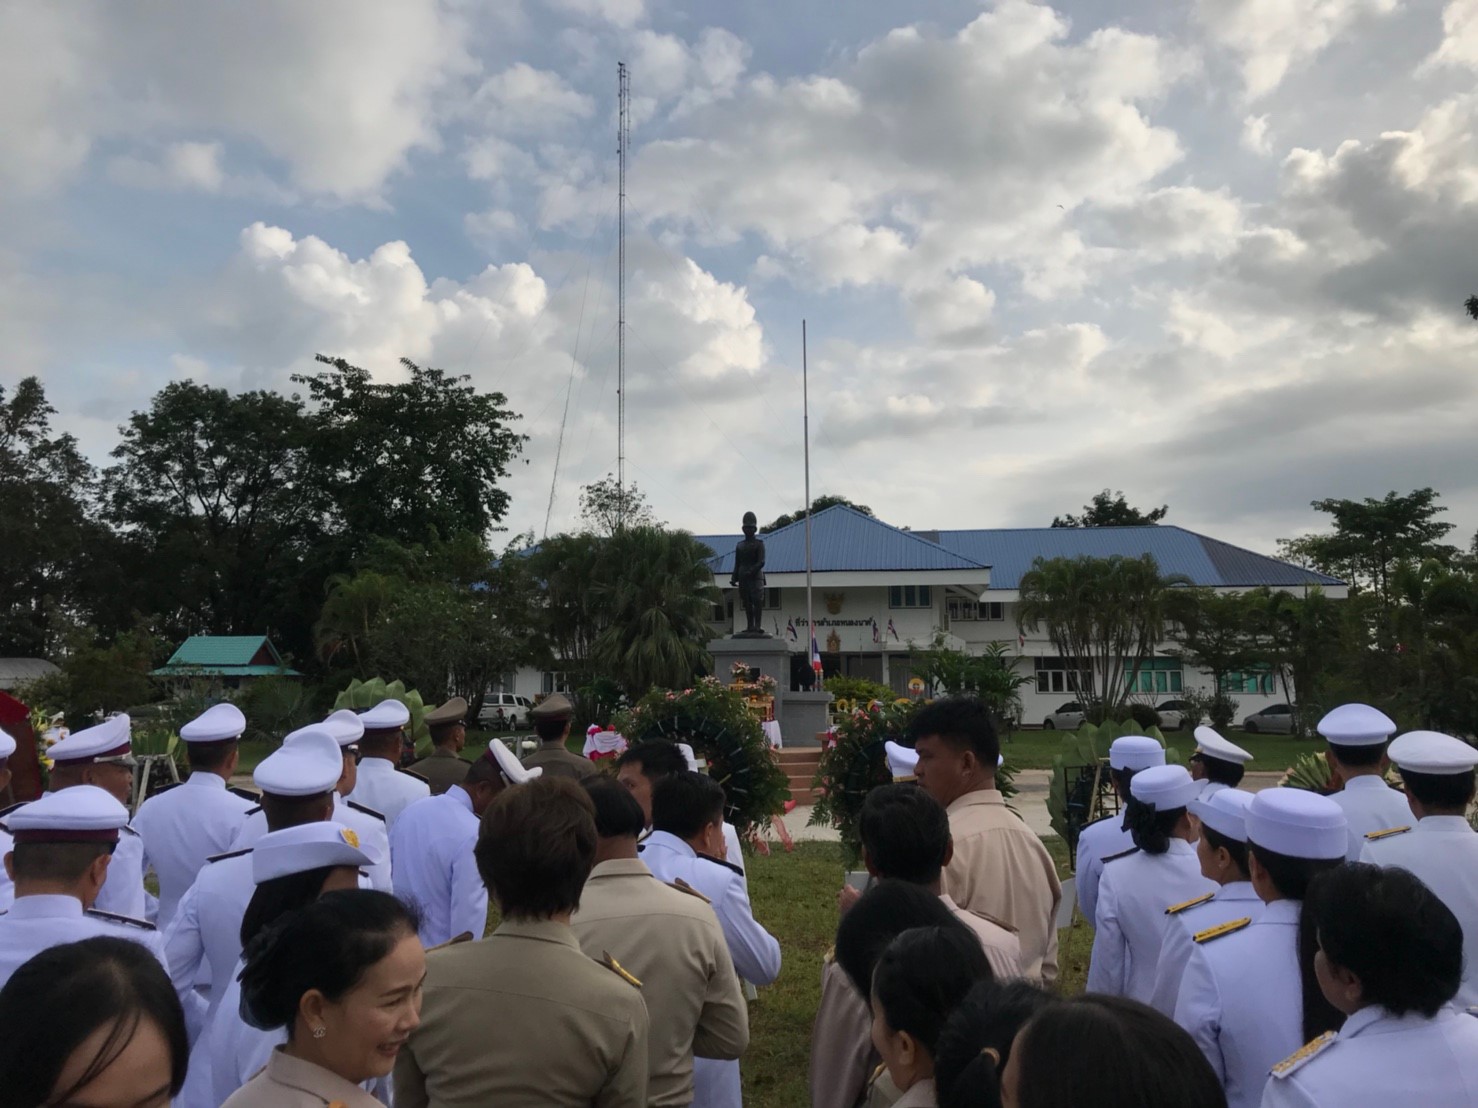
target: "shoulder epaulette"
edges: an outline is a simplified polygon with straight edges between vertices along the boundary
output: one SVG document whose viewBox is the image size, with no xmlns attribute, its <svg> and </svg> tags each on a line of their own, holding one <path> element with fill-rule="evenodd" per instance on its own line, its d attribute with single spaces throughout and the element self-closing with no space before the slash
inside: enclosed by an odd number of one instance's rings
<svg viewBox="0 0 1478 1108">
<path fill-rule="evenodd" d="M 430 784 L 429 779 L 420 773 L 408 768 L 403 768 L 398 771 L 417 780 L 428 785 Z"/>
<path fill-rule="evenodd" d="M 1364 835 L 1365 840 L 1370 841 L 1375 841 L 1410 831 L 1411 829 L 1410 825 L 1405 825 L 1369 832 Z"/>
<path fill-rule="evenodd" d="M 669 883 L 669 887 L 698 898 L 707 904 L 711 904 L 710 899 L 681 878 L 677 878 L 673 882 Z"/>
<path fill-rule="evenodd" d="M 1018 928 L 1008 922 L 986 913 L 971 909 L 967 909 L 971 915 L 984 920 L 1010 933 L 1014 934 L 1018 932 Z"/>
<path fill-rule="evenodd" d="M 252 852 L 253 848 L 249 847 L 240 850 L 228 852 L 212 856 L 207 857 L 206 862 L 212 863 L 248 854 Z"/>
<path fill-rule="evenodd" d="M 126 824 L 119 830 L 122 832 L 131 834 L 135 836 L 140 835 L 130 824 Z"/>
<path fill-rule="evenodd" d="M 1135 853 L 1139 852 L 1139 847 L 1135 846 L 1123 851 L 1107 856 L 1103 860 L 1104 864 L 1129 856 Z"/>
<path fill-rule="evenodd" d="M 618 961 L 607 952 L 603 951 L 603 955 L 600 963 L 634 987 L 640 989 L 642 985 L 641 981 L 622 967 Z"/>
<path fill-rule="evenodd" d="M 153 790 L 151 796 L 156 796 L 161 795 L 177 788 L 183 783 L 177 781 L 162 786 Z"/>
<path fill-rule="evenodd" d="M 1304 1045 L 1292 1054 L 1272 1067 L 1269 1073 L 1276 1078 L 1283 1078 L 1293 1073 L 1336 1041 L 1338 1035 L 1333 1031 L 1327 1031 Z"/>
<path fill-rule="evenodd" d="M 1207 902 L 1213 899 L 1215 895 L 1215 890 L 1170 906 L 1165 909 L 1165 915 L 1176 915 L 1190 908 Z"/>
<path fill-rule="evenodd" d="M 465 931 L 442 943 L 426 949 L 426 953 L 430 953 L 458 945 L 467 942 L 472 941 L 474 937 L 471 931 Z"/>
<path fill-rule="evenodd" d="M 244 815 L 249 817 L 257 814 L 263 811 L 263 808 L 261 804 L 257 804 L 256 806 L 247 810 Z"/>
<path fill-rule="evenodd" d="M 367 806 L 351 800 L 346 800 L 346 805 L 354 810 L 380 820 L 386 823 L 386 817 L 381 813 Z"/>
<path fill-rule="evenodd" d="M 131 926 L 149 931 L 156 931 L 155 925 L 146 921 L 127 916 L 90 908 L 86 914 L 92 917 L 103 919 L 113 922 Z"/>
<path fill-rule="evenodd" d="M 252 809 L 253 812 L 260 810 L 260 803 L 261 798 L 260 794 L 241 787 L 228 785 L 227 791 L 241 799 L 247 800 L 257 804 L 257 808 Z"/>
<path fill-rule="evenodd" d="M 823 964 L 831 964 L 835 962 L 835 947 L 834 945 L 828 949 L 823 956 Z M 1475 1010 L 1470 1009 L 1470 1013 Z"/>
<path fill-rule="evenodd" d="M 1193 941 L 1199 944 L 1205 943 L 1240 930 L 1248 926 L 1253 922 L 1251 917 L 1243 917 L 1197 932 L 1193 936 Z"/>
<path fill-rule="evenodd" d="M 697 857 L 709 862 L 725 867 L 741 877 L 744 877 L 744 870 L 738 866 L 724 859 L 705 854 L 698 854 Z"/>
<path fill-rule="evenodd" d="M 886 1071 L 886 1065 L 880 1063 L 872 1073 L 868 1080 L 868 1084 L 869 1088 L 876 1083 L 879 1079 Z"/>
<path fill-rule="evenodd" d="M 1107 820 L 1117 818 L 1119 814 L 1107 814 L 1099 817 L 1083 825 L 1080 832 L 1098 824 Z"/>
<path fill-rule="evenodd" d="M 1466 1014 L 1474 1017 L 1478 1017 L 1478 1006 L 1470 1006 L 1465 1009 Z"/>
</svg>

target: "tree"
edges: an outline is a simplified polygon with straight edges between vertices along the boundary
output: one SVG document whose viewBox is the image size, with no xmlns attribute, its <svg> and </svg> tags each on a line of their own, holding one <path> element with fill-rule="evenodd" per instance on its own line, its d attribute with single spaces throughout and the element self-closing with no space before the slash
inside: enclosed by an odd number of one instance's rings
<svg viewBox="0 0 1478 1108">
<path fill-rule="evenodd" d="M 315 651 L 324 664 L 332 664 L 347 651 L 356 675 L 365 677 L 370 635 L 377 626 L 381 616 L 396 595 L 396 582 L 386 575 L 370 570 L 363 570 L 356 574 L 334 574 L 326 584 L 326 597 L 314 629 Z"/>
<path fill-rule="evenodd" d="M 601 535 L 611 535 L 623 527 L 656 527 L 661 526 L 647 502 L 646 497 L 633 482 L 622 488 L 611 474 L 607 474 L 604 478 L 582 487 L 580 494 L 580 516 L 586 530 Z"/>
<path fill-rule="evenodd" d="M 544 663 L 550 668 L 562 670 L 575 676 L 577 685 L 586 683 L 592 675 L 589 668 L 594 644 L 609 623 L 610 613 L 593 588 L 603 573 L 608 537 L 584 533 L 555 535 L 546 539 L 527 555 L 528 571 L 544 586 L 538 638 Z"/>
<path fill-rule="evenodd" d="M 88 628 L 73 628 L 60 657 L 60 672 L 37 680 L 17 691 L 26 702 L 49 712 L 63 711 L 71 729 L 80 729 L 109 712 L 133 709 L 156 700 L 158 693 L 149 673 L 163 652 L 161 642 L 144 627 L 137 627 L 106 643 L 97 643 Z"/>
<path fill-rule="evenodd" d="M 1033 682 L 1033 678 L 1014 671 L 1021 658 L 1009 657 L 1005 643 L 986 643 L 984 653 L 978 655 L 947 647 L 942 634 L 936 636 L 929 649 L 911 652 L 910 665 L 913 673 L 924 680 L 926 689 L 932 695 L 951 696 L 965 694 L 976 696 L 986 704 L 994 715 L 1002 719 L 1019 718 L 1022 710 L 1020 690 Z"/>
<path fill-rule="evenodd" d="M 1258 668 L 1262 661 L 1255 648 L 1247 598 L 1242 594 L 1218 593 L 1211 589 L 1199 588 L 1179 592 L 1175 599 L 1175 619 L 1171 636 L 1179 645 L 1178 654 L 1185 662 L 1210 674 L 1213 680 L 1214 700 L 1210 713 L 1214 725 L 1224 726 L 1228 719 L 1225 690 L 1226 679 L 1230 673 Z"/>
<path fill-rule="evenodd" d="M 1089 504 L 1085 505 L 1080 516 L 1069 515 L 1054 517 L 1051 526 L 1055 528 L 1105 527 L 1140 526 L 1158 524 L 1168 513 L 1168 506 L 1163 505 L 1148 512 L 1143 512 L 1129 505 L 1121 491 L 1112 491 L 1106 488 L 1094 495 Z"/>
<path fill-rule="evenodd" d="M 1403 496 L 1391 491 L 1382 499 L 1324 499 L 1311 502 L 1314 508 L 1331 516 L 1335 532 L 1279 541 L 1280 556 L 1310 566 L 1355 586 L 1375 591 L 1383 607 L 1389 605 L 1391 573 L 1398 562 L 1435 558 L 1447 564 L 1458 552 L 1441 541 L 1454 527 L 1434 518 L 1446 508 L 1437 504 L 1439 494 L 1430 488 L 1421 488 Z"/>
<path fill-rule="evenodd" d="M 1465 306 L 1469 314 L 1473 319 L 1478 320 L 1478 295 L 1468 297 Z"/>
<path fill-rule="evenodd" d="M 1173 589 L 1188 582 L 1178 575 L 1162 576 L 1153 557 L 1147 554 L 1135 559 L 1121 556 L 1036 559 L 1020 581 L 1019 625 L 1023 629 L 1046 625 L 1048 636 L 1062 658 L 1076 661 L 1082 670 L 1077 691 L 1089 704 L 1111 713 L 1123 706 L 1136 682 L 1142 663 L 1164 637 Z"/>
<path fill-rule="evenodd" d="M 874 513 L 870 507 L 856 503 L 840 495 L 824 494 L 813 499 L 811 507 L 812 513 L 818 513 L 828 508 L 839 505 L 850 508 L 866 516 L 873 517 Z M 792 513 L 783 514 L 768 524 L 760 528 L 760 533 L 769 533 L 806 518 L 807 514 L 806 508 L 802 506 Z"/>
<path fill-rule="evenodd" d="M 295 375 L 292 380 L 305 386 L 314 405 L 311 458 L 333 505 L 337 524 L 356 556 L 371 535 L 409 544 L 467 532 L 484 539 L 506 513 L 510 497 L 499 485 L 526 439 L 508 428 L 519 417 L 509 410 L 503 393 L 480 393 L 463 377 L 401 359 L 408 381 L 376 383 L 366 370 L 321 354 L 316 359 L 331 369 L 312 375 Z"/>
<path fill-rule="evenodd" d="M 605 626 L 592 644 L 591 661 L 598 671 L 621 684 L 633 702 L 654 687 L 679 688 L 689 685 L 710 661 L 706 646 L 710 633 L 708 621 L 712 606 L 722 599 L 707 562 L 710 553 L 687 532 L 673 532 L 652 528 L 625 529 L 606 541 L 601 573 L 593 586 L 596 601 L 605 609 Z"/>
</svg>

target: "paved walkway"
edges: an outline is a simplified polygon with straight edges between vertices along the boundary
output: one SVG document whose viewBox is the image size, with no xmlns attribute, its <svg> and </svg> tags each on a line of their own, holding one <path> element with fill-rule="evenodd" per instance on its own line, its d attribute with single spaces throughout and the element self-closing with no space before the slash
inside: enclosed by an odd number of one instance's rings
<svg viewBox="0 0 1478 1108">
<path fill-rule="evenodd" d="M 1015 781 L 1018 792 L 1010 804 L 1036 834 L 1045 838 L 1057 834 L 1051 829 L 1047 805 L 1051 770 L 1017 770 Z M 808 806 L 798 806 L 784 820 L 786 827 L 794 841 L 839 841 L 838 832 L 829 826 L 808 826 L 812 808 Z M 1255 771 L 1247 773 L 1241 787 L 1252 793 L 1274 786 L 1283 773 L 1276 771 Z M 772 831 L 770 837 L 773 842 L 778 838 Z"/>
</svg>

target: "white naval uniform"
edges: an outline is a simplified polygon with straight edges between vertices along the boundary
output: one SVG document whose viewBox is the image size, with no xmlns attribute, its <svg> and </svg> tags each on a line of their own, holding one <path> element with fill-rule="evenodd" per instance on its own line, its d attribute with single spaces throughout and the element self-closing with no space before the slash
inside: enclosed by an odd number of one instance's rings
<svg viewBox="0 0 1478 1108">
<path fill-rule="evenodd" d="M 231 974 L 241 953 L 239 934 L 245 912 L 255 891 L 250 849 L 211 858 L 180 902 L 173 919 L 164 934 L 168 962 L 177 991 L 191 987 L 196 982 L 202 964 L 208 967 L 208 990 L 209 1010 L 212 1015 L 228 987 Z"/>
<path fill-rule="evenodd" d="M 144 850 L 142 837 L 130 826 L 126 826 L 120 830 L 118 842 L 109 864 L 107 874 L 94 905 L 96 910 L 144 921 L 148 915 L 152 898 L 144 887 Z"/>
<path fill-rule="evenodd" d="M 1156 969 L 1154 988 L 1148 1003 L 1167 1016 L 1173 1017 L 1186 965 L 1197 947 L 1193 937 L 1196 933 L 1239 919 L 1248 918 L 1255 921 L 1261 917 L 1264 904 L 1254 891 L 1250 881 L 1235 881 L 1221 886 L 1210 900 L 1190 906 L 1170 915 Z"/>
<path fill-rule="evenodd" d="M 396 859 L 394 895 L 419 906 L 423 915 L 419 936 L 424 947 L 438 946 L 467 931 L 476 939 L 482 939 L 486 926 L 489 895 L 478 871 L 474 854 L 480 823 L 473 811 L 470 796 L 460 785 L 453 785 L 444 793 L 415 802 L 402 812 L 391 833 L 391 849 Z"/>
<path fill-rule="evenodd" d="M 380 861 L 363 869 L 369 878 L 370 887 L 382 892 L 393 893 L 393 871 L 387 823 L 380 813 L 336 794 L 334 798 L 334 813 L 331 819 L 355 832 L 362 845 L 377 851 Z M 268 831 L 265 815 L 259 806 L 251 809 L 229 847 L 232 852 L 252 848 Z"/>
<path fill-rule="evenodd" d="M 1105 860 L 1134 849 L 1132 834 L 1123 828 L 1123 814 L 1119 813 L 1096 820 L 1082 828 L 1077 844 L 1074 876 L 1077 901 L 1084 919 L 1093 924 L 1096 919 L 1097 901 Z"/>
<path fill-rule="evenodd" d="M 1224 783 L 1208 780 L 1202 781 L 1202 789 L 1198 795 L 1198 799 L 1204 802 L 1217 792 L 1232 787 Z"/>
<path fill-rule="evenodd" d="M 1261 1108 L 1390 1108 L 1396 1104 L 1439 1108 L 1478 1108 L 1478 1019 L 1447 1007 L 1429 1019 L 1415 1012 L 1400 1017 L 1374 1004 L 1350 1015 L 1337 1035 L 1296 1062 L 1280 1067 L 1266 1085 Z"/>
<path fill-rule="evenodd" d="M 1283 899 L 1265 905 L 1260 920 L 1242 929 L 1198 944 L 1185 968 L 1173 1020 L 1190 1033 L 1226 1089 L 1228 1108 L 1257 1108 L 1272 1066 L 1290 1055 L 1303 1043 L 1301 982 L 1297 950 L 1298 922 L 1303 902 Z"/>
<path fill-rule="evenodd" d="M 430 787 L 425 781 L 399 770 L 394 762 L 383 758 L 366 756 L 359 762 L 356 784 L 348 799 L 383 815 L 388 828 L 392 829 L 401 811 L 410 804 L 430 795 Z"/>
<path fill-rule="evenodd" d="M 1354 861 L 1359 859 L 1367 833 L 1410 824 L 1414 818 L 1404 794 L 1388 786 L 1382 777 L 1374 775 L 1364 775 L 1350 779 L 1339 792 L 1331 794 L 1329 798 L 1338 804 L 1345 814 L 1349 830 L 1349 848 L 1345 860 Z"/>
<path fill-rule="evenodd" d="M 13 881 L 9 877 L 2 864 L 0 865 L 0 911 L 5 911 L 10 907 L 15 898 Z M 3 858 L 13 850 L 13 839 L 9 832 L 0 827 L 0 863 L 3 863 Z"/>
<path fill-rule="evenodd" d="M 1086 990 L 1122 996 L 1147 1003 L 1153 993 L 1157 961 L 1165 933 L 1173 920 L 1165 912 L 1166 907 L 1214 890 L 1217 885 L 1202 875 L 1194 846 L 1182 839 L 1172 838 L 1165 853 L 1154 856 L 1140 849 L 1106 865 L 1100 882 L 1095 933 Z"/>
<path fill-rule="evenodd" d="M 1458 919 L 1464 933 L 1464 972 L 1455 1003 L 1460 1007 L 1478 1006 L 1478 834 L 1461 816 L 1429 816 L 1416 822 L 1412 831 L 1364 842 L 1361 861 L 1407 869 L 1424 882 Z"/>
<path fill-rule="evenodd" d="M 159 883 L 158 927 L 166 928 L 182 898 L 210 857 L 227 852 L 246 815 L 255 802 L 229 790 L 225 779 L 215 772 L 195 771 L 182 783 L 168 787 L 142 803 L 132 823 L 142 840 L 145 870 L 152 866 Z"/>
<path fill-rule="evenodd" d="M 642 843 L 641 859 L 659 880 L 671 883 L 680 879 L 708 898 L 718 918 L 739 977 L 756 985 L 768 985 L 777 978 L 782 964 L 779 942 L 754 919 L 744 875 L 728 863 L 699 856 L 687 843 L 670 833 L 655 831 Z M 694 1058 L 694 1108 L 742 1108 L 739 1062 Z"/>
<path fill-rule="evenodd" d="M 18 897 L 0 919 L 0 988 L 5 984 L 19 967 L 37 954 L 54 946 L 102 936 L 128 939 L 145 947 L 167 968 L 161 934 L 151 925 L 141 920 L 125 921 L 92 911 L 84 911 L 82 901 L 75 897 L 59 893 Z"/>
</svg>

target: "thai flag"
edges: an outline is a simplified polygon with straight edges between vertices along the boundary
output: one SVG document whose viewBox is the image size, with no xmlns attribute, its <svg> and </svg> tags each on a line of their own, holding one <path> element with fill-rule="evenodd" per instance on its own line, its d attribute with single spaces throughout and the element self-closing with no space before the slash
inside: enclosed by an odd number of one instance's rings
<svg viewBox="0 0 1478 1108">
<path fill-rule="evenodd" d="M 888 632 L 894 640 L 900 640 L 893 620 L 890 618 L 888 622 Z"/>
<path fill-rule="evenodd" d="M 881 633 L 875 618 L 871 623 L 872 640 L 875 645 L 882 641 Z"/>
<path fill-rule="evenodd" d="M 798 637 L 793 618 L 788 620 L 787 624 L 786 633 L 791 641 L 796 641 Z"/>
<path fill-rule="evenodd" d="M 1024 649 L 1025 644 L 1025 640 L 1024 633 L 1019 632 L 1018 637 L 1018 645 L 1019 649 Z"/>
<path fill-rule="evenodd" d="M 817 675 L 820 675 L 822 671 L 822 661 L 817 641 L 813 632 L 811 639 L 811 666 Z"/>
</svg>

